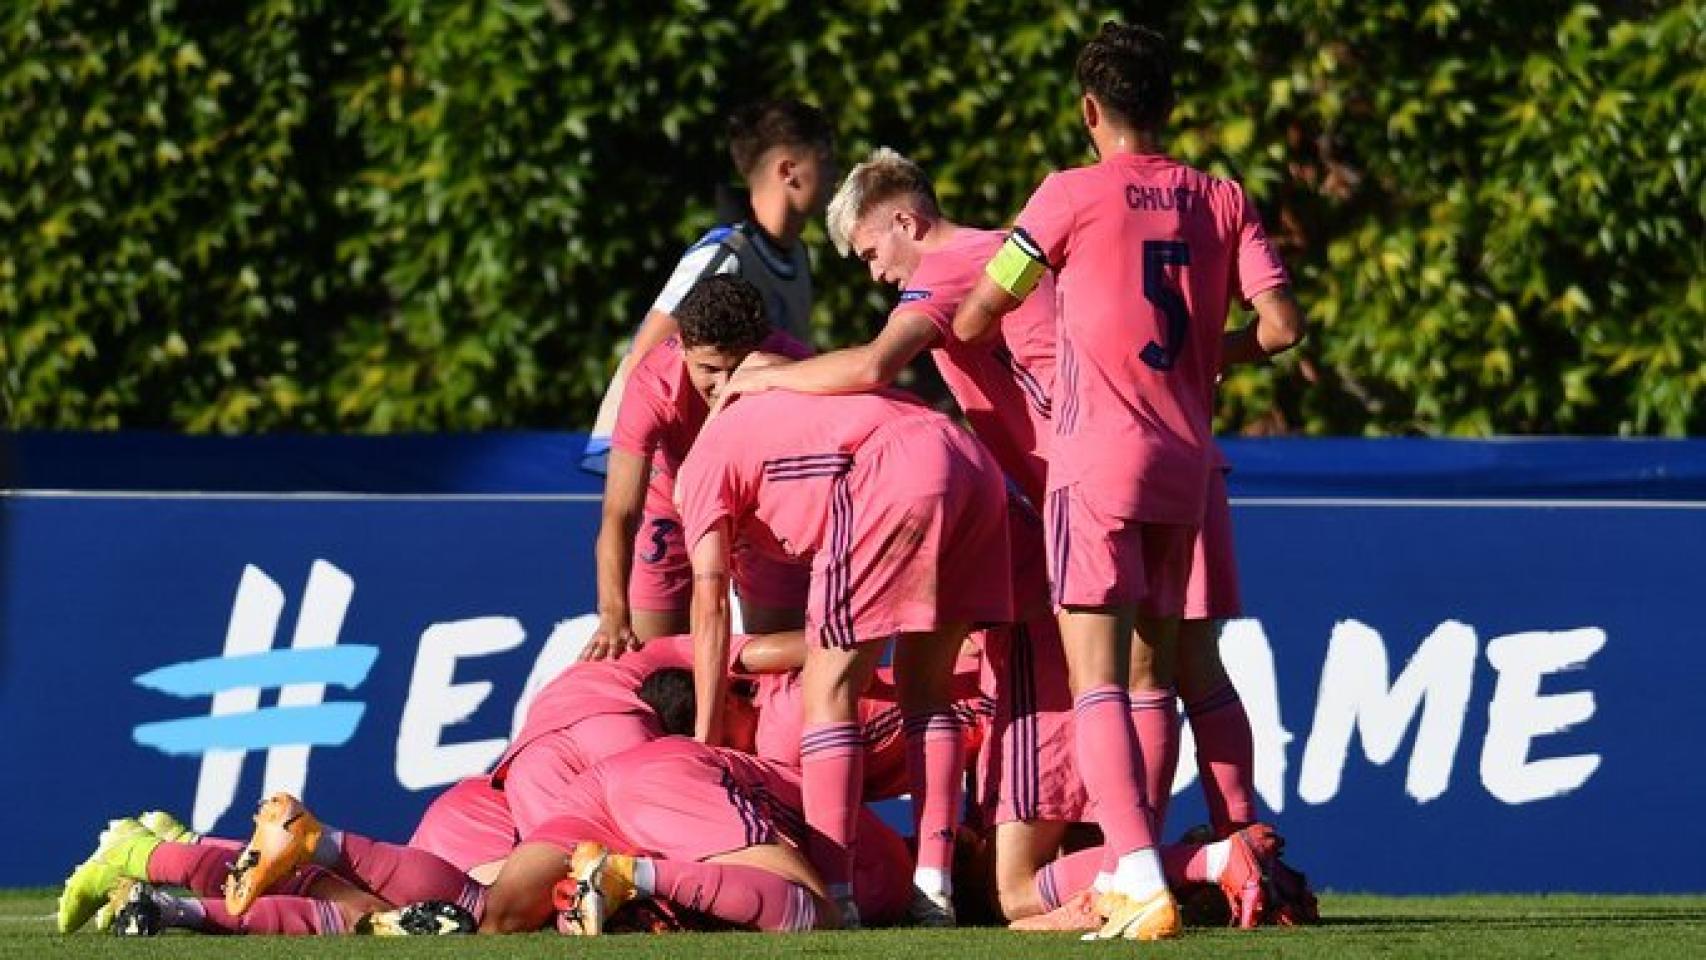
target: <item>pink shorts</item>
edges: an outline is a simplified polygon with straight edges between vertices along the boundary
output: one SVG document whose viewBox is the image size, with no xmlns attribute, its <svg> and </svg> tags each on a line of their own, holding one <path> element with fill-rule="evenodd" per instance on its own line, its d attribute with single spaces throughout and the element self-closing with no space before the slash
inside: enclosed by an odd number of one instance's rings
<svg viewBox="0 0 1706 960">
<path fill-rule="evenodd" d="M 636 533 L 629 582 L 629 604 L 634 610 L 671 612 L 689 609 L 691 599 L 691 567 L 679 516 L 646 510 Z"/>
<path fill-rule="evenodd" d="M 1217 469 L 1211 472 L 1203 523 L 1195 541 L 1183 615 L 1187 619 L 1226 619 L 1238 617 L 1242 612 L 1225 471 Z"/>
<path fill-rule="evenodd" d="M 563 800 L 582 774 L 603 760 L 663 736 L 655 718 L 633 713 L 588 716 L 568 727 L 540 735 L 522 747 L 508 763 L 502 787 L 517 830 L 525 838 L 542 824 L 563 811 Z"/>
<path fill-rule="evenodd" d="M 1068 681 L 1068 667 L 1057 624 L 1051 614 L 1043 613 L 1026 622 L 987 631 L 984 647 L 984 690 L 995 700 L 995 716 L 978 762 L 979 796 L 985 822 L 992 824 L 1039 821 L 1079 822 L 1090 819 L 1087 794 L 1076 770 L 1073 718 L 1073 700 Z"/>
<path fill-rule="evenodd" d="M 1134 606 L 1147 616 L 1174 617 L 1182 614 L 1197 528 L 1185 525 L 1149 523 L 1112 516 L 1088 500 L 1075 485 L 1050 491 L 1045 515 L 1055 607 L 1091 607 Z"/>
<path fill-rule="evenodd" d="M 637 532 L 629 581 L 629 602 L 632 609 L 653 612 L 685 612 L 691 607 L 691 559 L 686 549 L 680 520 L 673 515 L 646 513 Z M 790 563 L 737 544 L 733 566 L 733 579 L 737 595 L 747 603 L 776 610 L 798 610 L 805 605 L 811 576 L 809 567 L 802 563 Z"/>
<path fill-rule="evenodd" d="M 951 424 L 916 419 L 899 421 L 879 431 L 875 440 L 860 451 L 852 472 L 836 481 L 824 547 L 814 555 L 807 617 L 809 632 L 821 645 L 843 649 L 903 633 L 932 631 L 947 624 L 1001 622 L 1010 619 L 1012 607 L 1004 477 L 977 440 Z"/>
<path fill-rule="evenodd" d="M 489 776 L 464 778 L 445 790 L 428 806 L 407 846 L 434 854 L 465 872 L 481 865 L 503 860 L 514 847 L 518 839 L 504 793 L 492 787 Z"/>
<path fill-rule="evenodd" d="M 556 816 L 523 833 L 528 842 L 550 843 L 568 850 L 578 841 L 594 840 L 645 855 L 677 860 L 698 861 L 758 844 L 778 842 L 779 837 L 764 801 L 733 780 L 713 749 L 686 738 L 672 737 L 651 743 L 614 764 L 602 765 L 581 778 L 565 794 Z"/>
</svg>

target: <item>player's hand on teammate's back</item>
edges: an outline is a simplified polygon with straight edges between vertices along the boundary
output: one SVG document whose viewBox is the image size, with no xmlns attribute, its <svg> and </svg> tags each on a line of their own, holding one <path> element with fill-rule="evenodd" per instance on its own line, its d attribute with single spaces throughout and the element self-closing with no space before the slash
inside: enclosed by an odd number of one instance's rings
<svg viewBox="0 0 1706 960">
<path fill-rule="evenodd" d="M 635 633 L 627 619 L 601 615 L 598 628 L 582 649 L 579 660 L 585 662 L 616 658 L 629 651 L 640 649 L 645 643 Z"/>
</svg>

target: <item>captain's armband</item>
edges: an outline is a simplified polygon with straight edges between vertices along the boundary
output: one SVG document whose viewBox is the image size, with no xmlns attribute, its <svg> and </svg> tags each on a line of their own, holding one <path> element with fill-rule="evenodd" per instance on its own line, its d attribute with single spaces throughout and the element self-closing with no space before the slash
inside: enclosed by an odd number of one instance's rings
<svg viewBox="0 0 1706 960">
<path fill-rule="evenodd" d="M 1041 249 L 1024 229 L 1015 227 L 986 269 L 986 275 L 1006 292 L 1017 299 L 1023 300 L 1035 287 L 1049 266 Z"/>
</svg>

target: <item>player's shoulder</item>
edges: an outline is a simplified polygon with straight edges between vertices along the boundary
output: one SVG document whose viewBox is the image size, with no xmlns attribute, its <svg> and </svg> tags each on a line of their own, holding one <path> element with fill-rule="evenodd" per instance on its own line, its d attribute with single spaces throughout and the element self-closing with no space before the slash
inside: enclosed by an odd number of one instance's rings
<svg viewBox="0 0 1706 960">
<path fill-rule="evenodd" d="M 709 229 L 688 248 L 685 255 L 688 256 L 717 247 L 729 247 L 740 242 L 738 224 L 719 224 Z"/>
</svg>

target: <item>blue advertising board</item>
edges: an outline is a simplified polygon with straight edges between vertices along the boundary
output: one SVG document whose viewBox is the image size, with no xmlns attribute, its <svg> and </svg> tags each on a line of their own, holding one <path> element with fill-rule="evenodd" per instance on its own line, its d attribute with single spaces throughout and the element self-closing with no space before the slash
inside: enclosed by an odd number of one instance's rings
<svg viewBox="0 0 1706 960">
<path fill-rule="evenodd" d="M 592 544 L 599 517 L 596 481 L 573 470 L 581 438 L 564 434 L 464 438 L 338 439 L 12 436 L 0 456 L 0 794 L 19 829 L 0 862 L 0 886 L 54 883 L 83 855 L 107 818 L 163 806 L 218 834 L 242 835 L 256 799 L 276 788 L 300 792 L 331 822 L 402 840 L 437 789 L 496 760 L 533 691 L 569 661 L 595 624 Z M 1628 857 L 1636 833 L 1674 850 L 1706 849 L 1706 828 L 1692 813 L 1706 801 L 1699 680 L 1706 675 L 1706 635 L 1696 597 L 1706 559 L 1706 442 L 1631 442 L 1229 441 L 1246 617 L 1226 625 L 1222 646 L 1256 728 L 1258 792 L 1297 862 L 1330 889 L 1377 891 L 1700 891 L 1706 876 L 1689 856 Z M 1186 743 L 1169 834 L 1202 817 Z"/>
</svg>

